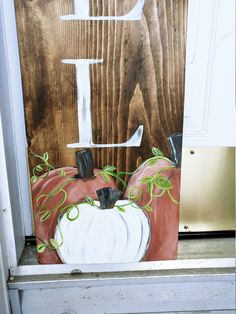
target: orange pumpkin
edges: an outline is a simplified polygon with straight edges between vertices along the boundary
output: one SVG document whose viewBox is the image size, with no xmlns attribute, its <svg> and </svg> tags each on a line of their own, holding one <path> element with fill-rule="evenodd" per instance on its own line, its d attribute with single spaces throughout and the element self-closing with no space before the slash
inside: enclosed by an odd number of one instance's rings
<svg viewBox="0 0 236 314">
<path fill-rule="evenodd" d="M 115 181 L 111 179 L 109 182 L 105 182 L 102 176 L 98 173 L 100 169 L 93 169 L 93 164 L 90 151 L 84 151 L 80 152 L 77 152 L 77 159 L 79 171 L 74 167 L 65 167 L 53 170 L 46 177 L 40 176 L 36 182 L 32 184 L 32 199 L 35 228 L 36 241 L 37 245 L 44 243 L 50 244 L 50 242 L 54 237 L 55 228 L 57 224 L 59 215 L 63 213 L 63 208 L 66 208 L 83 200 L 86 195 L 96 199 L 97 197 L 96 191 L 104 187 L 116 187 Z M 55 249 L 46 248 L 44 251 L 38 254 L 38 261 L 42 264 L 57 264 L 62 263 Z M 53 190 L 53 195 L 51 198 L 50 196 Z M 66 192 L 66 198 L 64 197 Z"/>
<path fill-rule="evenodd" d="M 181 169 L 180 170 L 182 147 L 182 134 L 176 133 L 169 137 L 168 141 L 169 141 L 173 163 L 165 159 L 161 159 L 153 165 L 145 164 L 130 178 L 124 197 L 127 198 L 131 190 L 133 195 L 138 194 L 142 196 L 135 201 L 142 207 L 145 208 L 145 205 L 149 203 L 150 199 L 150 194 L 148 190 L 147 185 L 141 182 L 143 178 L 152 176 L 159 173 L 171 183 L 172 187 L 169 191 L 171 194 L 171 198 L 167 191 L 160 197 L 153 197 L 149 205 L 152 209 L 152 211 L 147 212 L 151 225 L 151 235 L 149 247 L 144 258 L 145 261 L 149 261 L 175 259 L 177 258 L 178 244 L 179 214 L 180 185 L 180 181 Z M 163 191 L 157 186 L 153 184 L 153 194 L 157 196 L 162 194 Z"/>
<path fill-rule="evenodd" d="M 178 238 L 179 216 L 179 205 L 171 200 L 168 194 L 166 193 L 160 197 L 154 197 L 150 204 L 152 211 L 146 213 L 150 219 L 151 229 L 151 235 L 149 247 L 143 260 L 149 261 L 173 259 L 177 258 Z M 162 169 L 170 166 L 170 163 L 166 161 L 160 160 L 154 165 L 149 167 L 145 166 L 142 168 L 130 178 L 124 197 L 128 197 L 130 191 L 134 186 L 133 195 L 138 188 L 142 190 L 142 196 L 136 201 L 138 205 L 145 208 L 145 205 L 150 201 L 150 195 L 147 190 L 147 186 L 139 181 L 143 178 L 152 175 Z M 172 168 L 163 172 L 162 175 L 167 178 L 172 183 L 174 187 L 171 191 L 172 196 L 175 200 L 179 200 L 180 186 L 180 169 L 176 168 Z M 158 187 L 154 187 L 153 192 L 154 195 L 160 195 L 162 191 Z"/>
</svg>

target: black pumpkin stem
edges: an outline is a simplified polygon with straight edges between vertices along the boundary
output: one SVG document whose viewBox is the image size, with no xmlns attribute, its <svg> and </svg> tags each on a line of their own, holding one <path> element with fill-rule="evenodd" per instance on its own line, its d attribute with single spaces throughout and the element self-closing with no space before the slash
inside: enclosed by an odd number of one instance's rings
<svg viewBox="0 0 236 314">
<path fill-rule="evenodd" d="M 167 138 L 171 151 L 171 160 L 175 165 L 177 168 L 181 167 L 182 151 L 182 133 L 175 133 L 171 135 Z"/>
<path fill-rule="evenodd" d="M 83 150 L 79 151 L 76 152 L 76 159 L 78 171 L 78 174 L 74 177 L 84 179 L 90 178 L 94 176 L 94 174 L 93 169 L 94 171 L 94 166 L 92 154 L 90 150 L 88 148 L 87 150 Z"/>
<path fill-rule="evenodd" d="M 100 202 L 100 209 L 110 209 L 114 207 L 117 201 L 121 197 L 122 193 L 122 192 L 116 189 L 114 189 L 110 187 L 106 187 L 96 191 L 98 198 Z"/>
</svg>

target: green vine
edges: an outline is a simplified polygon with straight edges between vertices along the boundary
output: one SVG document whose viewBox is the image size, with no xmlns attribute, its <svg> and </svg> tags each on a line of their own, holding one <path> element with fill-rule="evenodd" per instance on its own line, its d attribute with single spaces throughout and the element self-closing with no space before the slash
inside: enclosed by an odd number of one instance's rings
<svg viewBox="0 0 236 314">
<path fill-rule="evenodd" d="M 60 236 L 60 242 L 52 238 L 50 239 L 50 243 L 48 243 L 39 238 L 40 244 L 37 245 L 37 252 L 42 253 L 46 248 L 56 250 L 63 244 L 63 236 L 60 225 L 61 217 L 65 214 L 69 221 L 75 221 L 79 216 L 79 205 L 87 203 L 92 206 L 99 207 L 90 196 L 86 195 L 84 196 L 84 200 L 78 204 L 71 204 L 64 206 L 68 195 L 65 188 L 69 183 L 78 180 L 75 178 L 67 176 L 65 171 L 63 169 L 59 170 L 55 169 L 49 162 L 49 156 L 47 152 L 42 155 L 33 155 L 41 161 L 33 168 L 31 180 L 32 184 L 36 183 L 40 179 L 46 178 L 52 170 L 58 171 L 58 175 L 66 178 L 62 184 L 53 189 L 48 193 L 38 195 L 35 201 L 38 211 L 34 216 L 40 216 L 40 223 L 46 221 L 51 215 L 55 211 L 61 208 L 58 217 L 58 228 Z M 180 203 L 172 197 L 171 190 L 173 189 L 173 185 L 167 177 L 163 175 L 164 172 L 175 167 L 169 159 L 165 157 L 159 149 L 153 147 L 152 152 L 153 156 L 145 161 L 133 172 L 118 172 L 115 166 L 109 165 L 106 166 L 94 175 L 102 175 L 104 182 L 110 182 L 112 177 L 122 184 L 124 189 L 128 186 L 125 181 L 125 176 L 130 176 L 138 172 L 143 167 L 146 165 L 150 167 L 154 166 L 159 160 L 164 160 L 169 162 L 170 166 L 162 168 L 157 172 L 151 176 L 146 176 L 140 179 L 139 183 L 146 186 L 145 190 L 147 190 L 149 195 L 149 201 L 142 207 L 147 211 L 153 211 L 151 204 L 154 198 L 160 198 L 167 193 L 172 202 L 176 204 Z M 116 204 L 115 207 L 121 212 L 125 212 L 125 207 L 129 205 L 136 207 L 134 203 L 138 201 L 142 198 L 144 191 L 140 186 L 133 186 L 128 193 L 128 203 L 121 206 Z M 46 208 L 54 196 L 60 196 L 57 204 L 50 209 Z M 78 211 L 74 217 L 69 216 L 74 208 Z M 154 190 L 156 188 L 160 189 L 160 194 L 154 194 Z"/>
<path fill-rule="evenodd" d="M 42 155 L 44 156 L 36 155 L 33 156 L 38 158 L 42 161 L 41 163 L 36 165 L 33 169 L 33 174 L 31 178 L 31 182 L 34 183 L 38 180 L 39 176 L 44 177 L 46 177 L 49 173 L 50 171 L 55 169 L 53 166 L 48 163 L 49 156 L 47 152 L 46 152 Z"/>
<path fill-rule="evenodd" d="M 39 253 L 43 253 L 47 247 L 47 249 L 55 250 L 59 249 L 60 245 L 61 247 L 64 241 L 63 232 L 62 234 L 61 226 L 60 222 L 63 215 L 66 214 L 66 218 L 70 221 L 75 221 L 79 216 L 79 209 L 78 204 L 71 204 L 64 207 L 60 210 L 60 214 L 58 216 L 58 220 L 57 224 L 60 236 L 60 242 L 53 238 L 50 238 L 50 243 L 48 243 L 45 241 L 39 238 L 37 239 L 41 242 L 37 245 L 37 252 Z M 70 216 L 72 210 L 75 209 L 76 207 L 77 212 L 75 216 L 73 217 Z"/>
<path fill-rule="evenodd" d="M 143 162 L 135 171 L 131 172 L 115 172 L 116 168 L 109 165 L 104 167 L 98 174 L 102 175 L 104 181 L 109 182 L 111 176 L 115 178 L 126 188 L 127 185 L 124 179 L 126 175 L 130 176 L 136 173 L 143 167 L 146 165 L 149 167 L 153 166 L 160 160 L 164 160 L 169 162 L 170 166 L 162 168 L 156 173 L 151 176 L 146 176 L 138 181 L 146 186 L 146 190 L 148 191 L 150 198 L 147 204 L 143 208 L 148 211 L 152 211 L 154 209 L 150 205 L 154 198 L 158 198 L 162 197 L 166 192 L 174 204 L 179 204 L 179 201 L 175 200 L 170 191 L 173 187 L 173 186 L 169 179 L 162 175 L 162 173 L 170 169 L 175 168 L 170 159 L 164 156 L 164 154 L 157 148 L 153 147 L 152 150 L 153 157 L 150 158 Z M 134 186 L 129 190 L 128 198 L 129 202 L 133 201 L 137 201 L 141 198 L 143 194 L 143 190 L 138 186 Z M 161 194 L 154 194 L 153 191 L 155 187 L 161 190 Z M 138 190 L 138 193 L 134 193 L 134 190 Z"/>
</svg>

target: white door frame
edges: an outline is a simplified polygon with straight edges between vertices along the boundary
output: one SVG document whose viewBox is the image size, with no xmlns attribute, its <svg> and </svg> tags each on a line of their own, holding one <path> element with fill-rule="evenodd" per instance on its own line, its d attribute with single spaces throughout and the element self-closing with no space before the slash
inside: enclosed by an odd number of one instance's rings
<svg viewBox="0 0 236 314">
<path fill-rule="evenodd" d="M 4 261 L 3 258 L 3 254 L 1 244 L 0 242 L 0 313 L 9 314 L 10 314 L 10 309 L 8 293 L 7 284 L 7 272 L 6 274 L 7 265 Z"/>
<path fill-rule="evenodd" d="M 7 175 L 10 203 L 11 217 L 14 228 L 13 228 L 15 248 L 16 259 L 19 260 L 24 246 L 25 239 L 25 235 L 32 235 L 32 228 L 30 202 L 28 176 L 27 153 L 27 145 L 25 125 L 21 77 L 16 26 L 14 0 L 0 0 L 0 88 L 1 118 L 2 124 L 3 148 L 5 152 L 5 160 L 0 161 L 5 164 Z M 16 262 L 10 261 L 14 264 Z M 4 189 L 1 185 L 1 189 Z"/>
<path fill-rule="evenodd" d="M 1 120 L 1 114 L 0 117 L 0 183 L 1 181 L 0 190 L 0 313 L 10 314 L 9 301 L 7 285 L 7 282 L 9 274 L 9 269 L 10 265 L 16 265 L 17 262 L 13 226 L 11 216 L 11 210 L 9 198 L 9 194 L 6 170 L 5 155 L 4 151 L 2 131 Z M 6 242 L 6 233 L 8 237 Z M 10 243 L 12 245 L 6 245 Z"/>
</svg>

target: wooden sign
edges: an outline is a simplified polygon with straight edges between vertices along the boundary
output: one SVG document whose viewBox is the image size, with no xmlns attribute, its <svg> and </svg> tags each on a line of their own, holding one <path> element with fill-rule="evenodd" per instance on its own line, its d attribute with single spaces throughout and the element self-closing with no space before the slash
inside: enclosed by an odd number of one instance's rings
<svg viewBox="0 0 236 314">
<path fill-rule="evenodd" d="M 115 0 L 109 1 L 61 0 L 42 1 L 15 0 L 21 62 L 27 134 L 30 154 L 48 152 L 51 161 L 56 167 L 75 164 L 74 154 L 78 147 L 95 147 L 92 151 L 96 167 L 112 164 L 121 170 L 132 170 L 151 155 L 151 147 L 158 147 L 168 155 L 167 137 L 171 134 L 182 131 L 183 113 L 187 0 Z M 31 170 L 35 162 L 31 157 L 30 162 Z"/>
</svg>

